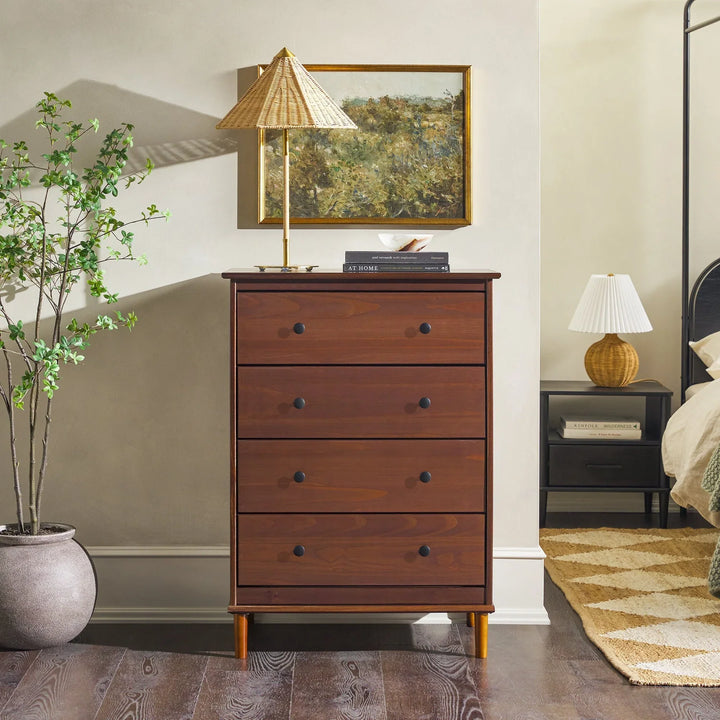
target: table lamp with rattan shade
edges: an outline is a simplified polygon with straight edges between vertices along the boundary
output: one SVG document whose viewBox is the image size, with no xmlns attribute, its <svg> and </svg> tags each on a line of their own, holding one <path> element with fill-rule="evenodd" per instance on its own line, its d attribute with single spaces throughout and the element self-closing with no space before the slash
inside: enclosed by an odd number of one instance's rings
<svg viewBox="0 0 720 720">
<path fill-rule="evenodd" d="M 283 264 L 279 266 L 261 265 L 260 270 L 270 268 L 287 272 L 300 269 L 289 264 L 289 226 L 290 220 L 289 197 L 289 149 L 288 128 L 357 128 L 355 124 L 307 71 L 290 51 L 283 48 L 227 115 L 216 125 L 217 129 L 250 128 L 283 129 Z M 316 266 L 306 265 L 304 269 L 309 270 Z"/>
<path fill-rule="evenodd" d="M 622 387 L 630 383 L 637 373 L 639 362 L 637 353 L 631 345 L 618 337 L 617 333 L 636 333 L 652 331 L 652 327 L 629 275 L 591 275 L 569 326 L 570 330 L 582 332 L 605 333 L 604 338 L 589 347 L 585 355 L 585 369 L 592 382 L 602 387 Z"/>
</svg>

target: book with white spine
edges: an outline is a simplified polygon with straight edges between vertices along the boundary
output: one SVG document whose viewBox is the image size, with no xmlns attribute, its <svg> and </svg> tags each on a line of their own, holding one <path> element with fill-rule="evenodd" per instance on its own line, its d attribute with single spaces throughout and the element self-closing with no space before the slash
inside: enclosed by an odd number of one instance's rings
<svg viewBox="0 0 720 720">
<path fill-rule="evenodd" d="M 568 415 L 564 415 L 560 417 L 562 427 L 570 429 L 593 429 L 614 430 L 625 429 L 640 430 L 641 426 L 640 419 L 629 417 L 596 417 Z"/>
</svg>

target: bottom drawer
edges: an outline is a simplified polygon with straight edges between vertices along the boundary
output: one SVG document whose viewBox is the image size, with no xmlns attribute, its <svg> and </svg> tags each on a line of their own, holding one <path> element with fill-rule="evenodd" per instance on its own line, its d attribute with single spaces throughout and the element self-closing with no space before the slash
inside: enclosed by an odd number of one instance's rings
<svg viewBox="0 0 720 720">
<path fill-rule="evenodd" d="M 625 487 L 658 487 L 660 480 L 660 455 L 658 447 L 652 446 L 608 444 L 598 445 L 579 445 L 551 445 L 549 449 L 549 486 Z"/>
<path fill-rule="evenodd" d="M 239 514 L 237 518 L 237 558 L 238 586 L 446 585 L 483 585 L 485 580 L 485 516 L 481 514 L 337 514 L 315 515 L 283 514 Z"/>
</svg>

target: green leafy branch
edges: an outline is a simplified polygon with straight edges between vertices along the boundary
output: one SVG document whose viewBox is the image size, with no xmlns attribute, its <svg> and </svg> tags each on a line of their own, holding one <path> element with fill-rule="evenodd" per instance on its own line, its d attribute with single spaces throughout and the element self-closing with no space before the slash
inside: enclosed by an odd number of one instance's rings
<svg viewBox="0 0 720 720">
<path fill-rule="evenodd" d="M 110 304 L 118 303 L 119 295 L 108 286 L 103 268 L 107 262 L 122 260 L 145 264 L 146 258 L 135 254 L 133 225 L 169 218 L 169 214 L 152 203 L 130 220 L 122 219 L 108 202 L 132 185 L 142 183 L 154 169 L 150 159 L 139 172 L 127 173 L 128 153 L 133 145 L 133 125 L 125 122 L 105 135 L 91 165 L 78 169 L 74 165 L 79 143 L 88 135 L 100 132 L 97 118 L 84 123 L 64 118 L 64 113 L 71 108 L 71 102 L 46 91 L 36 107 L 39 115 L 35 128 L 44 132 L 48 150 L 33 160 L 27 141 L 17 141 L 11 145 L 0 139 L 0 317 L 6 329 L 0 329 L 0 350 L 6 362 L 6 382 L 0 384 L 0 398 L 8 412 L 14 483 L 19 527 L 23 527 L 23 504 L 15 436 L 16 410 L 26 410 L 30 441 L 30 455 L 28 459 L 29 508 L 32 533 L 38 531 L 41 490 L 46 470 L 52 400 L 60 385 L 61 367 L 82 362 L 91 337 L 96 333 L 126 327 L 131 330 L 137 319 L 133 313 L 100 314 L 92 324 L 63 320 L 66 303 L 73 288 L 84 281 L 90 295 Z M 18 290 L 35 289 L 34 319 L 28 323 L 12 318 L 7 300 Z M 14 380 L 19 361 L 21 373 L 18 381 Z M 44 396 L 44 413 L 39 404 Z M 42 320 L 49 314 L 49 324 Z"/>
</svg>

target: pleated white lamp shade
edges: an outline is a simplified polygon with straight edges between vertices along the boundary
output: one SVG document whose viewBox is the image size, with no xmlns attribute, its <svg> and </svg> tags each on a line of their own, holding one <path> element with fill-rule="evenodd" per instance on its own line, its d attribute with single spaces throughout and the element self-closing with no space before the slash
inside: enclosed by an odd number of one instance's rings
<svg viewBox="0 0 720 720">
<path fill-rule="evenodd" d="M 609 275 L 592 274 L 588 282 L 568 328 L 573 331 L 596 333 L 639 333 L 651 331 L 652 327 L 631 279 L 628 274 Z"/>
</svg>

